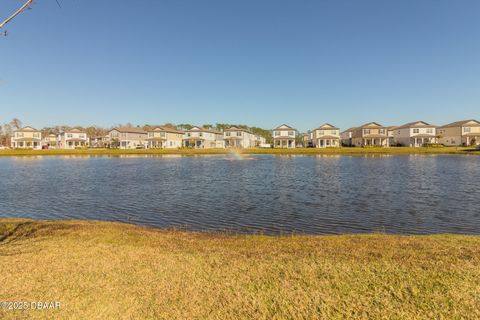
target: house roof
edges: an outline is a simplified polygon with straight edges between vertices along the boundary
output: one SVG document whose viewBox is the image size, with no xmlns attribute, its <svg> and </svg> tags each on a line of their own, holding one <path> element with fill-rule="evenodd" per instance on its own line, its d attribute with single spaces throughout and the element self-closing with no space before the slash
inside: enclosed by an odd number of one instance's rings
<svg viewBox="0 0 480 320">
<path fill-rule="evenodd" d="M 316 139 L 318 140 L 323 139 L 341 139 L 338 136 L 326 135 L 324 136 L 323 136 L 315 138 Z"/>
<path fill-rule="evenodd" d="M 352 127 L 342 132 L 343 133 L 354 131 L 354 130 L 358 128 L 356 127 Z"/>
<path fill-rule="evenodd" d="M 461 127 L 466 125 L 475 127 L 480 126 L 480 122 L 476 120 L 472 119 L 468 120 L 466 120 L 454 122 L 446 125 L 441 126 L 438 128 L 444 128 L 457 127 Z"/>
<path fill-rule="evenodd" d="M 338 130 L 340 129 L 328 123 L 326 123 L 324 124 L 319 127 L 313 130 Z"/>
<path fill-rule="evenodd" d="M 110 130 L 110 132 L 115 130 L 124 133 L 138 133 L 144 134 L 148 133 L 141 128 L 135 127 L 117 127 Z"/>
<path fill-rule="evenodd" d="M 248 130 L 243 128 L 235 127 L 237 126 L 233 126 L 231 127 L 230 127 L 224 130 L 225 131 L 241 131 L 249 133 L 252 133 Z"/>
<path fill-rule="evenodd" d="M 207 132 L 217 134 L 221 134 L 221 132 L 213 130 L 212 130 L 198 126 L 194 126 L 189 130 L 186 131 L 189 132 Z"/>
<path fill-rule="evenodd" d="M 17 132 L 36 132 L 40 131 L 34 128 L 29 126 L 26 126 L 18 130 L 15 131 Z"/>
<path fill-rule="evenodd" d="M 183 134 L 185 132 L 171 127 L 165 126 L 156 126 L 152 129 L 148 131 L 150 132 L 155 131 L 162 131 L 166 132 L 175 133 Z"/>
<path fill-rule="evenodd" d="M 436 126 L 434 125 L 432 125 L 424 121 L 417 121 L 413 122 L 407 123 L 396 128 L 396 129 L 413 128 L 436 128 Z"/>
<path fill-rule="evenodd" d="M 296 130 L 290 126 L 286 125 L 287 124 L 283 124 L 274 129 L 275 130 Z"/>
<path fill-rule="evenodd" d="M 356 129 L 360 129 L 377 128 L 386 128 L 386 127 L 381 125 L 381 124 L 374 122 L 371 122 L 367 123 L 359 127 L 355 128 Z"/>
</svg>

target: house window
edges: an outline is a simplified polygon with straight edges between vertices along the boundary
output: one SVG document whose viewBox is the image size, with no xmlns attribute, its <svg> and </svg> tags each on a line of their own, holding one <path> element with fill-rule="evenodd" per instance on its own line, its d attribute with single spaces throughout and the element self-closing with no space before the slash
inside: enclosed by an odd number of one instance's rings
<svg viewBox="0 0 480 320">
<path fill-rule="evenodd" d="M 242 134 L 242 132 L 238 131 L 237 134 L 237 136 L 241 136 Z"/>
<path fill-rule="evenodd" d="M 331 134 L 333 135 L 337 135 L 337 131 L 335 130 L 331 130 Z"/>
<path fill-rule="evenodd" d="M 385 134 L 385 129 L 379 129 L 379 134 Z"/>
<path fill-rule="evenodd" d="M 199 134 L 199 137 L 203 137 L 203 133 L 201 131 Z"/>
<path fill-rule="evenodd" d="M 414 131 L 413 132 L 414 134 L 418 134 L 419 133 L 419 129 L 417 128 L 412 130 Z"/>
<path fill-rule="evenodd" d="M 226 136 L 231 136 L 231 133 L 230 132 L 226 132 Z"/>
<path fill-rule="evenodd" d="M 370 129 L 365 129 L 363 130 L 364 134 L 370 134 Z"/>
<path fill-rule="evenodd" d="M 469 127 L 464 127 L 463 130 L 463 132 L 467 133 L 471 132 L 471 128 Z"/>
<path fill-rule="evenodd" d="M 426 131 L 427 133 L 432 134 L 433 133 L 433 129 L 431 128 L 427 128 Z"/>
<path fill-rule="evenodd" d="M 160 136 L 162 137 L 165 137 L 165 132 L 160 132 Z"/>
<path fill-rule="evenodd" d="M 190 137 L 191 135 L 191 133 L 187 133 L 187 136 Z"/>
<path fill-rule="evenodd" d="M 294 131 L 290 131 L 288 132 L 289 136 L 293 136 L 294 135 Z"/>
<path fill-rule="evenodd" d="M 67 134 L 67 138 L 72 138 L 74 136 L 71 134 Z"/>
<path fill-rule="evenodd" d="M 274 131 L 274 136 L 279 136 L 280 135 L 278 131 Z"/>
<path fill-rule="evenodd" d="M 320 130 L 319 133 L 319 135 L 324 135 L 324 131 L 322 130 Z"/>
</svg>

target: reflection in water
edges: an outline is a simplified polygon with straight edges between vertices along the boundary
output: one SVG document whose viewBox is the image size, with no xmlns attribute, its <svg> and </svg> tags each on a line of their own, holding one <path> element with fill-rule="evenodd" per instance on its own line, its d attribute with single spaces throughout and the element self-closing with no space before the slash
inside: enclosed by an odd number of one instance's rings
<svg viewBox="0 0 480 320">
<path fill-rule="evenodd" d="M 238 232 L 277 234 L 282 233 L 301 233 L 322 234 L 380 232 L 409 234 L 450 233 L 480 234 L 480 212 L 478 208 L 480 172 L 477 156 L 426 156 L 420 155 L 402 156 L 378 155 L 365 157 L 332 155 L 304 156 L 245 155 L 232 152 L 231 154 L 193 157 L 174 155 L 72 156 L 48 157 L 20 157 L 0 158 L 0 191 L 1 197 L 0 216 L 51 219 L 90 219 L 122 221 L 161 227 L 186 227 L 196 230 L 227 230 Z"/>
</svg>

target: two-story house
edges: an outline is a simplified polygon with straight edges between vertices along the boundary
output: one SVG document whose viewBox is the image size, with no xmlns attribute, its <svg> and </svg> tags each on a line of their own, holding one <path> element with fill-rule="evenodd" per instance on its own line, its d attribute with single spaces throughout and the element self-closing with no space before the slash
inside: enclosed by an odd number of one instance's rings
<svg viewBox="0 0 480 320">
<path fill-rule="evenodd" d="M 437 128 L 437 132 L 439 143 L 448 146 L 461 146 L 480 145 L 480 122 L 476 120 L 471 119 L 462 121 L 454 122 Z"/>
<path fill-rule="evenodd" d="M 424 121 L 416 121 L 405 124 L 394 129 L 394 144 L 403 146 L 414 147 L 421 147 L 427 144 L 431 144 L 436 143 L 436 126 L 428 123 Z"/>
<path fill-rule="evenodd" d="M 57 147 L 57 136 L 54 134 L 48 134 L 48 135 L 43 137 L 42 142 L 42 148 L 53 148 Z"/>
<path fill-rule="evenodd" d="M 266 143 L 266 138 L 264 137 L 259 135 L 255 135 L 255 147 L 260 147 L 264 148 L 267 147 L 271 147 L 269 146 L 271 145 Z"/>
<path fill-rule="evenodd" d="M 61 149 L 67 149 L 84 148 L 88 146 L 88 138 L 86 133 L 78 129 L 73 129 L 64 131 L 59 134 L 57 140 L 57 147 Z"/>
<path fill-rule="evenodd" d="M 382 147 L 388 147 L 389 143 L 388 132 L 387 127 L 381 125 L 375 122 L 370 122 L 352 130 L 352 145 L 359 147 L 371 146 Z"/>
<path fill-rule="evenodd" d="M 317 148 L 338 147 L 340 146 L 340 129 L 330 124 L 327 123 L 315 129 L 310 132 L 310 139 L 313 146 Z"/>
<path fill-rule="evenodd" d="M 157 126 L 152 129 L 148 131 L 148 136 L 147 140 L 148 142 L 148 148 L 181 148 L 183 139 L 184 132 L 168 126 Z"/>
<path fill-rule="evenodd" d="M 357 127 L 353 127 L 341 132 L 340 137 L 342 146 L 353 146 L 352 135 L 353 137 L 353 132 L 356 128 Z"/>
<path fill-rule="evenodd" d="M 121 127 L 119 128 L 115 128 L 109 131 L 108 135 L 109 137 L 108 139 L 111 147 L 115 148 L 128 149 L 146 148 L 148 133 L 141 128 L 129 127 Z"/>
<path fill-rule="evenodd" d="M 29 126 L 27 126 L 13 132 L 13 136 L 11 138 L 11 147 L 21 149 L 42 149 L 42 135 L 41 131 L 35 129 Z"/>
<path fill-rule="evenodd" d="M 296 146 L 296 136 L 297 130 L 285 124 L 283 124 L 273 130 L 273 136 L 274 148 L 295 148 Z"/>
<path fill-rule="evenodd" d="M 189 148 L 225 148 L 224 133 L 204 128 L 197 126 L 195 126 L 185 132 L 183 138 L 183 146 Z"/>
<path fill-rule="evenodd" d="M 224 130 L 224 134 L 225 146 L 227 148 L 248 148 L 255 147 L 256 141 L 256 136 L 251 132 L 245 129 L 239 128 L 234 126 Z"/>
</svg>

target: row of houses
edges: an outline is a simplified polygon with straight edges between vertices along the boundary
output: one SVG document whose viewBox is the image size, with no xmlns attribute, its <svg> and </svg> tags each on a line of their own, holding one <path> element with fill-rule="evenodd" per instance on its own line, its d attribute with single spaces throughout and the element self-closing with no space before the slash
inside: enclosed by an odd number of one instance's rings
<svg viewBox="0 0 480 320">
<path fill-rule="evenodd" d="M 265 138 L 254 134 L 247 129 L 236 127 L 230 127 L 222 132 L 202 127 L 194 127 L 189 130 L 183 131 L 171 127 L 163 126 L 157 126 L 148 131 L 134 127 L 120 127 L 111 129 L 106 136 L 96 137 L 88 137 L 86 133 L 76 129 L 63 132 L 57 136 L 52 134 L 42 137 L 42 132 L 32 127 L 28 126 L 16 131 L 15 131 L 11 139 L 11 147 L 17 149 L 38 149 L 47 148 L 70 149 L 89 147 L 99 147 L 129 149 L 144 148 L 179 148 L 183 147 L 190 148 L 236 148 L 269 147 Z"/>
<path fill-rule="evenodd" d="M 230 127 L 220 132 L 215 130 L 197 126 L 185 131 L 165 126 L 157 126 L 147 131 L 140 128 L 113 128 L 105 137 L 88 137 L 86 133 L 76 129 L 63 132 L 58 135 L 49 135 L 43 138 L 41 132 L 31 127 L 25 127 L 14 132 L 11 141 L 11 148 L 26 148 L 30 149 L 51 148 L 71 149 L 87 147 L 101 147 L 126 149 L 145 148 L 236 148 L 271 147 L 266 142 L 265 138 L 254 134 L 247 129 L 236 127 Z M 476 120 L 464 120 L 438 127 L 423 121 L 418 121 L 405 124 L 401 126 L 384 126 L 376 122 L 372 122 L 340 132 L 339 128 L 327 123 L 315 129 L 311 130 L 303 136 L 303 146 L 322 148 L 346 146 L 366 147 L 371 146 L 383 147 L 400 146 L 419 147 L 432 144 L 442 144 L 448 146 L 480 145 L 480 122 Z M 293 148 L 297 147 L 298 130 L 288 125 L 284 124 L 272 130 L 273 148 Z"/>
</svg>

